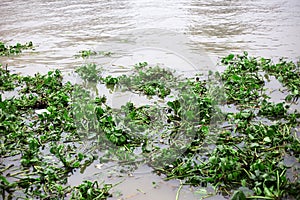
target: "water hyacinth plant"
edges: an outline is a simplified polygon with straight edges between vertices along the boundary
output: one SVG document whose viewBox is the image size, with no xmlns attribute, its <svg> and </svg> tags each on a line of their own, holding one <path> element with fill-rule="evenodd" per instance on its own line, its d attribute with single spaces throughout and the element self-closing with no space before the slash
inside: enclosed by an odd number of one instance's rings
<svg viewBox="0 0 300 200">
<path fill-rule="evenodd" d="M 25 76 L 10 73 L 7 67 L 0 70 L 0 90 L 5 94 L 13 90 L 18 94 L 10 98 L 0 95 L 0 191 L 2 199 L 22 198 L 27 199 L 107 199 L 113 186 L 98 180 L 85 180 L 77 186 L 70 186 L 67 181 L 78 171 L 84 174 L 86 168 L 96 162 L 100 163 L 115 162 L 119 167 L 126 166 L 125 173 L 136 169 L 139 164 L 147 164 L 158 174 L 164 174 L 165 180 L 178 179 L 184 184 L 195 186 L 205 194 L 209 185 L 228 198 L 237 199 L 299 199 L 300 181 L 299 177 L 300 145 L 299 133 L 300 115 L 299 110 L 293 108 L 299 106 L 297 89 L 300 78 L 299 65 L 281 59 L 276 65 L 269 59 L 251 57 L 246 53 L 240 55 L 229 55 L 221 60 L 221 64 L 225 69 L 223 73 L 211 72 L 208 77 L 179 78 L 170 70 L 156 66 L 149 66 L 145 61 L 132 66 L 132 73 L 120 76 L 102 75 L 103 69 L 93 64 L 87 64 L 75 70 L 83 80 L 109 87 L 113 85 L 112 92 L 127 91 L 148 97 L 154 103 L 147 105 L 138 105 L 134 102 L 126 102 L 119 108 L 108 106 L 107 97 L 100 92 L 95 95 L 92 90 L 84 85 L 73 85 L 69 82 L 64 82 L 60 70 L 50 71 L 45 75 Z M 276 79 L 288 89 L 282 93 L 283 98 L 281 102 L 272 102 L 272 96 L 267 94 L 267 84 L 270 79 Z M 294 160 L 294 164 L 289 164 L 286 160 Z"/>
<path fill-rule="evenodd" d="M 33 43 L 30 41 L 29 43 L 23 44 L 18 43 L 15 45 L 6 45 L 4 42 L 0 41 L 0 56 L 4 56 L 15 55 L 19 54 L 23 51 L 21 50 L 32 49 L 33 47 Z"/>
<path fill-rule="evenodd" d="M 113 53 L 109 51 L 99 51 L 99 52 L 91 50 L 83 50 L 78 52 L 80 53 L 78 54 L 76 54 L 75 57 L 77 58 L 81 57 L 82 58 L 89 58 L 91 56 L 101 55 L 102 56 L 108 57 L 112 56 Z"/>
</svg>

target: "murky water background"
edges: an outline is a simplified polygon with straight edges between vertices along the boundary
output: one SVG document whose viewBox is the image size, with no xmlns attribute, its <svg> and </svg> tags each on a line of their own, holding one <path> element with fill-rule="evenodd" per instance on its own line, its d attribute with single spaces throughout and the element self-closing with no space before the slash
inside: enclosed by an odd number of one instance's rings
<svg viewBox="0 0 300 200">
<path fill-rule="evenodd" d="M 66 72 L 71 72 L 76 67 L 87 61 L 74 57 L 80 50 L 90 49 L 97 51 L 110 51 L 116 53 L 112 58 L 97 57 L 90 61 L 105 65 L 113 73 L 119 73 L 118 65 L 129 65 L 137 61 L 144 61 L 167 64 L 179 70 L 186 70 L 186 64 L 179 65 L 174 55 L 179 55 L 186 58 L 194 64 L 193 68 L 204 70 L 211 69 L 215 66 L 219 57 L 232 53 L 241 53 L 245 51 L 254 56 L 264 56 L 273 58 L 288 57 L 295 60 L 300 58 L 300 0 L 275 0 L 271 1 L 255 0 L 237 0 L 233 1 L 213 0 L 179 0 L 175 1 L 167 0 L 120 0 L 116 1 L 104 0 L 95 1 L 91 0 L 45 1 L 29 0 L 25 1 L 11 0 L 0 0 L 0 40 L 12 44 L 32 41 L 35 47 L 35 51 L 25 53 L 19 56 L 6 58 L 1 57 L 0 61 L 3 65 L 8 64 L 10 69 L 27 74 L 33 74 L 37 72 L 45 72 L 51 69 L 60 69 Z M 178 188 L 178 181 L 163 182 L 161 178 L 151 173 L 149 168 L 142 166 L 143 173 L 138 171 L 133 173 L 133 177 L 123 177 L 124 182 L 117 187 L 124 195 L 119 199 L 174 199 Z M 89 175 L 72 177 L 72 185 L 86 178 L 91 178 L 98 169 L 93 166 L 87 169 Z M 187 187 L 182 190 L 180 199 L 200 199 Z M 172 51 L 177 53 L 170 57 L 170 52 L 164 52 L 158 56 L 158 48 Z M 158 187 L 153 187 L 152 182 L 158 182 Z M 142 49 L 146 47 L 152 47 L 152 49 Z"/>
<path fill-rule="evenodd" d="M 132 31 L 138 29 L 145 29 L 144 35 L 147 35 L 147 28 L 157 28 L 184 34 L 190 42 L 187 46 L 196 54 L 203 50 L 215 63 L 218 57 L 226 55 L 232 52 L 240 53 L 246 50 L 252 55 L 272 57 L 276 58 L 286 56 L 293 59 L 299 58 L 300 50 L 300 0 L 276 0 L 272 1 L 254 0 L 239 0 L 235 1 L 209 0 L 200 1 L 196 0 L 180 0 L 176 1 L 164 0 L 140 0 L 96 1 L 90 0 L 80 1 L 76 0 L 66 1 L 40 1 L 30 0 L 26 1 L 8 0 L 1 0 L 0 5 L 0 39 L 11 43 L 32 41 L 36 46 L 37 55 L 23 58 L 11 59 L 12 65 L 23 65 L 30 64 L 37 67 L 62 68 L 73 68 L 74 64 L 78 64 L 78 60 L 74 59 L 73 55 L 78 51 L 84 49 L 110 49 L 108 42 L 125 31 Z M 159 35 L 154 35 L 154 40 L 159 40 Z M 127 37 L 136 39 L 134 35 Z"/>
</svg>

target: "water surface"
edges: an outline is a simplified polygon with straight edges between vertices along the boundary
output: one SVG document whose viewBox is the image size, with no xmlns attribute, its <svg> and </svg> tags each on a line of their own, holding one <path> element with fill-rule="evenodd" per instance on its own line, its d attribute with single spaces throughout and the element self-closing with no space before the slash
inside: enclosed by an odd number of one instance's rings
<svg viewBox="0 0 300 200">
<path fill-rule="evenodd" d="M 1 57 L 0 61 L 3 65 L 8 64 L 9 69 L 26 74 L 33 74 L 37 72 L 45 72 L 51 69 L 60 69 L 66 72 L 72 72 L 76 66 L 92 61 L 102 65 L 113 73 L 120 73 L 120 65 L 127 67 L 133 63 L 143 61 L 166 64 L 178 70 L 188 71 L 187 66 L 205 71 L 214 68 L 219 57 L 232 53 L 240 53 L 247 51 L 254 56 L 264 56 L 273 58 L 286 57 L 293 59 L 300 59 L 300 0 L 275 0 L 271 1 L 253 0 L 238 0 L 234 1 L 212 0 L 179 0 L 175 1 L 167 0 L 120 0 L 116 1 L 100 0 L 96 1 L 90 0 L 81 1 L 75 0 L 62 0 L 42 1 L 30 0 L 26 1 L 10 0 L 1 0 L 0 5 L 0 40 L 12 44 L 32 41 L 35 46 L 35 50 L 15 57 Z M 116 199 L 127 199 L 131 200 L 146 199 L 174 199 L 179 185 L 178 181 L 165 182 L 158 176 L 152 173 L 150 168 L 142 166 L 130 176 L 126 175 L 120 178 L 105 179 L 114 182 L 123 181 L 114 191 L 120 191 L 124 195 Z M 98 57 L 87 60 L 75 58 L 75 54 L 84 49 L 89 49 L 97 51 L 110 51 L 116 53 L 112 58 Z M 96 177 L 101 180 L 104 176 L 93 176 L 100 171 L 95 165 L 91 165 L 85 174 L 71 177 L 70 182 L 75 185 L 85 179 L 92 179 Z M 181 193 L 180 199 L 199 199 L 193 188 L 184 187 Z M 153 186 L 152 182 L 157 183 L 157 188 Z M 180 63 L 174 56 L 180 57 Z"/>
</svg>

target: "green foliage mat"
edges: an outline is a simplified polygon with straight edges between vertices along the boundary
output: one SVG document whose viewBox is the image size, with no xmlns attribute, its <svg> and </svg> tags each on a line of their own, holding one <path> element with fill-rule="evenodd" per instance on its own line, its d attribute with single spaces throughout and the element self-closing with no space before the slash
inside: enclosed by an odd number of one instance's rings
<svg viewBox="0 0 300 200">
<path fill-rule="evenodd" d="M 106 199 L 113 185 L 94 181 L 84 181 L 81 185 L 70 187 L 67 180 L 77 169 L 83 173 L 86 167 L 97 161 L 101 163 L 116 161 L 125 165 L 135 166 L 140 163 L 145 163 L 151 166 L 157 173 L 166 175 L 166 180 L 181 179 L 184 184 L 201 187 L 212 185 L 216 191 L 236 199 L 264 199 L 299 198 L 300 181 L 299 176 L 300 147 L 299 130 L 299 111 L 291 108 L 299 108 L 300 69 L 299 65 L 282 59 L 275 65 L 269 59 L 249 57 L 246 52 L 242 55 L 229 55 L 221 60 L 221 65 L 227 69 L 222 73 L 216 72 L 200 78 L 184 79 L 178 77 L 170 70 L 142 63 L 133 66 L 131 74 L 117 77 L 110 76 L 102 77 L 103 69 L 93 64 L 88 64 L 75 69 L 79 76 L 86 81 L 105 85 L 113 91 L 127 91 L 146 96 L 156 103 L 137 107 L 133 102 L 127 102 L 118 110 L 107 105 L 105 96 L 92 97 L 92 92 L 83 85 L 73 85 L 69 82 L 64 83 L 60 70 L 50 71 L 47 75 L 24 76 L 12 74 L 6 69 L 0 69 L 0 89 L 4 94 L 13 91 L 16 95 L 11 98 L 4 98 L 0 95 L 0 191 L 3 199 L 19 198 L 62 199 L 66 198 L 77 199 Z M 287 89 L 281 94 L 286 98 L 281 102 L 273 102 L 266 86 L 270 79 L 277 80 Z M 84 52 L 81 57 L 92 56 L 93 52 Z M 88 149 L 81 148 L 86 143 L 90 144 Z M 292 166 L 287 160 L 294 160 Z"/>
</svg>

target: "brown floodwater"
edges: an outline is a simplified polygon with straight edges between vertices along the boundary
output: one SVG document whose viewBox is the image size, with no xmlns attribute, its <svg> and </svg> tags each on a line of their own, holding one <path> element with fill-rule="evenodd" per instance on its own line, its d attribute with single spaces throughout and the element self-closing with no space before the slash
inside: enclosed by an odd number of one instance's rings
<svg viewBox="0 0 300 200">
<path fill-rule="evenodd" d="M 300 59 L 300 0 L 275 0 L 271 1 L 255 0 L 237 0 L 233 1 L 215 0 L 120 0 L 116 1 L 106 0 L 87 0 L 83 1 L 73 0 L 53 0 L 45 1 L 29 0 L 25 1 L 11 0 L 0 0 L 0 40 L 9 44 L 33 42 L 35 50 L 26 52 L 18 56 L 0 58 L 0 63 L 7 65 L 13 71 L 31 75 L 37 72 L 44 73 L 52 69 L 60 69 L 66 74 L 66 78 L 74 82 L 81 82 L 72 73 L 76 67 L 88 62 L 95 62 L 112 74 L 120 74 L 130 72 L 130 66 L 138 62 L 164 65 L 176 70 L 180 74 L 188 74 L 195 71 L 205 72 L 216 67 L 218 59 L 230 53 L 241 53 L 247 50 L 251 56 L 263 56 L 275 59 L 286 57 L 295 60 Z M 70 185 L 77 185 L 84 179 L 95 180 L 105 180 L 112 183 L 122 182 L 113 189 L 115 195 L 112 199 L 144 200 L 161 199 L 167 200 L 175 199 L 180 184 L 177 180 L 165 182 L 162 177 L 152 173 L 152 169 L 145 165 L 141 165 L 129 175 L 113 175 L 107 176 L 108 171 L 103 170 L 98 164 L 94 164 L 87 168 L 84 174 L 76 173 L 70 179 Z M 98 51 L 105 51 L 113 53 L 111 57 L 97 56 L 87 59 L 75 58 L 79 51 L 88 49 Z M 200 199 L 201 195 L 196 192 L 199 188 L 190 188 L 185 186 L 180 191 L 179 199 Z M 111 104 L 117 107 L 124 101 L 134 97 L 122 94 L 113 95 L 106 91 L 106 95 L 111 95 Z M 223 199 L 220 195 L 211 199 Z M 148 101 L 142 98 L 134 101 Z M 119 191 L 122 195 L 118 196 Z"/>
</svg>

